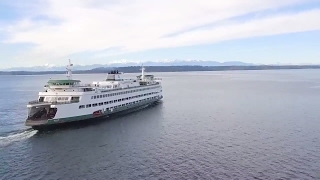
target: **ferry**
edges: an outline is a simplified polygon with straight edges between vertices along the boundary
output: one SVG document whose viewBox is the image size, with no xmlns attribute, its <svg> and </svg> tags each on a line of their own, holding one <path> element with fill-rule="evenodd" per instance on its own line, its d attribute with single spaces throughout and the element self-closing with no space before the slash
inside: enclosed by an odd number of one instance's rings
<svg viewBox="0 0 320 180">
<path fill-rule="evenodd" d="M 81 84 L 81 81 L 72 78 L 72 65 L 69 59 L 69 63 L 67 66 L 67 78 L 63 79 L 49 80 L 45 86 L 43 91 L 39 92 L 37 100 L 32 101 L 27 104 L 28 112 L 28 116 L 25 122 L 25 126 L 30 126 L 35 129 L 39 129 L 43 127 L 65 123 L 86 120 L 92 120 L 103 117 L 107 117 L 112 114 L 122 112 L 149 105 L 157 102 L 163 99 L 162 91 L 161 78 L 155 78 L 154 75 L 145 75 L 145 68 L 142 66 L 140 75 L 132 79 L 126 79 L 122 78 L 123 73 L 114 70 L 108 73 L 105 80 L 97 81 L 87 84 Z"/>
</svg>

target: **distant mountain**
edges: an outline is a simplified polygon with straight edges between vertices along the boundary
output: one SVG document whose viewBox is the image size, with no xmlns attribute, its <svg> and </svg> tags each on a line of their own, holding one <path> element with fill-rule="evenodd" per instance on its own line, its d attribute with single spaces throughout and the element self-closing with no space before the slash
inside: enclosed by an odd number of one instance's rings
<svg viewBox="0 0 320 180">
<path fill-rule="evenodd" d="M 36 72 L 43 71 L 66 71 L 66 66 L 48 66 L 44 65 L 44 66 L 24 67 L 20 67 L 14 68 L 3 69 L 2 71 L 32 71 Z M 109 67 L 98 64 L 94 64 L 92 65 L 83 65 L 85 66 L 78 65 L 74 65 L 73 69 L 76 70 L 89 70 L 102 67 L 107 68 Z M 111 67 L 110 68 L 111 70 Z"/>
<path fill-rule="evenodd" d="M 175 60 L 173 61 L 160 61 L 154 62 L 150 61 L 146 62 L 143 62 L 143 65 L 148 66 L 249 66 L 254 64 L 252 64 L 236 61 L 224 62 L 211 61 L 193 60 L 187 60 L 189 61 L 183 60 Z M 119 67 L 125 67 L 123 66 L 116 66 Z M 136 62 L 136 65 L 140 65 L 141 64 L 137 64 Z M 136 66 L 135 65 L 131 65 L 134 66 Z"/>
<path fill-rule="evenodd" d="M 111 69 L 115 67 L 122 67 L 137 66 L 141 66 L 142 64 L 145 66 L 250 66 L 255 64 L 246 63 L 238 61 L 222 62 L 211 61 L 193 60 L 173 60 L 171 61 L 155 61 L 139 62 L 123 61 L 106 63 L 106 64 L 81 65 L 77 65 L 75 61 L 74 70 L 89 70 L 99 68 L 109 68 Z M 14 68 L 4 69 L 1 71 L 55 71 L 64 71 L 66 70 L 66 66 L 60 66 L 48 65 L 48 64 L 43 66 L 25 67 Z"/>
<path fill-rule="evenodd" d="M 295 65 L 279 66 L 265 65 L 243 66 L 194 66 L 188 65 L 190 66 L 145 66 L 147 70 L 147 73 L 154 72 L 175 72 L 198 71 L 222 71 L 243 70 L 269 70 L 292 69 L 320 69 L 320 65 Z M 120 72 L 129 73 L 137 73 L 141 72 L 141 66 L 126 66 L 124 67 L 106 67 L 108 68 L 102 67 L 96 68 L 89 70 L 76 70 L 72 72 L 75 74 L 89 74 L 106 73 L 110 72 L 110 69 L 117 70 Z M 0 75 L 33 75 L 54 74 L 65 74 L 65 71 L 33 71 L 0 71 Z"/>
</svg>

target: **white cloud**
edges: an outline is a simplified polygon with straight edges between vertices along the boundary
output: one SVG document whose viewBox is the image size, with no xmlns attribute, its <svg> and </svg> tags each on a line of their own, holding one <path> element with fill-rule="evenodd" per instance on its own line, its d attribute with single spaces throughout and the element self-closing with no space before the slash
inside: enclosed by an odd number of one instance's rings
<svg viewBox="0 0 320 180">
<path fill-rule="evenodd" d="M 160 1 L 146 0 L 136 0 L 132 1 L 126 0 L 111 0 L 107 1 L 97 0 L 90 1 L 80 0 L 48 0 L 48 3 L 42 3 L 31 16 L 5 28 L 10 35 L 6 43 L 31 43 L 36 45 L 33 50 L 20 57 L 38 63 L 43 61 L 52 63 L 71 54 L 85 52 L 97 52 L 96 57 L 107 56 L 113 53 L 121 53 L 138 51 L 157 48 L 163 48 L 210 43 L 241 38 L 314 30 L 320 30 L 320 13 L 320 9 L 299 12 L 279 13 L 257 18 L 243 22 L 239 21 L 223 21 L 230 18 L 266 10 L 276 10 L 281 7 L 309 2 L 314 0 L 228 0 L 224 1 L 204 0 L 199 1 L 193 0 L 164 0 Z M 218 25 L 194 30 L 172 36 L 166 35 L 216 22 Z M 45 16 L 55 20 L 55 24 L 49 21 L 35 21 L 31 19 L 36 15 Z M 111 49 L 115 47 L 121 48 L 108 52 L 98 53 L 106 49 Z"/>
</svg>

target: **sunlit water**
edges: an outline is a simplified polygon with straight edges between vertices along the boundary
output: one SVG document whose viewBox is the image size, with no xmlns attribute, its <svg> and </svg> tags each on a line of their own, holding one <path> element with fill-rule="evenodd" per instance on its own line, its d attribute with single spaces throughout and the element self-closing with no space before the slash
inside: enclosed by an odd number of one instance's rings
<svg viewBox="0 0 320 180">
<path fill-rule="evenodd" d="M 49 131 L 37 131 L 24 126 L 24 121 L 27 115 L 26 103 L 37 98 L 37 94 L 50 77 L 63 77 L 63 75 L 25 76 L 0 76 L 0 179 L 135 179 L 299 179 L 320 179 L 320 70 L 283 70 L 281 71 L 246 71 L 167 73 L 153 73 L 163 79 L 163 101 L 156 105 L 125 115 L 97 122 L 81 124 Z M 106 78 L 102 73 L 92 75 L 73 75 L 78 78 L 86 82 Z M 127 78 L 138 74 L 126 74 Z"/>
</svg>

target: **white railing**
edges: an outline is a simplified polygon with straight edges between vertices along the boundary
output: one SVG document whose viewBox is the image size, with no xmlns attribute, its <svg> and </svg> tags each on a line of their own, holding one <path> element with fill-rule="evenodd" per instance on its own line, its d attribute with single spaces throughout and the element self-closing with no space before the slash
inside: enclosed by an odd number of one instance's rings
<svg viewBox="0 0 320 180">
<path fill-rule="evenodd" d="M 109 89 L 99 90 L 102 92 L 108 92 L 118 90 L 123 90 L 137 88 L 142 87 L 140 86 L 136 86 L 132 87 L 125 87 L 115 88 Z M 156 82 L 158 83 L 148 85 L 144 85 L 147 86 L 159 85 L 159 82 Z"/>
<path fill-rule="evenodd" d="M 108 92 L 118 90 L 131 89 L 135 88 L 139 88 L 141 86 L 125 87 L 109 88 L 104 89 L 103 87 L 95 86 L 92 84 L 82 84 L 84 85 L 69 86 L 72 87 L 89 87 L 91 88 L 100 90 L 102 92 Z M 159 82 L 156 82 L 151 84 L 146 85 L 148 84 L 144 85 L 145 86 L 150 86 L 157 85 L 161 84 Z M 156 80 L 163 80 L 160 78 L 153 78 Z"/>
<path fill-rule="evenodd" d="M 95 87 L 91 84 L 81 84 L 77 87 Z"/>
<path fill-rule="evenodd" d="M 61 102 L 55 101 L 49 101 L 51 102 L 47 101 L 41 101 L 41 102 L 38 100 L 33 100 L 35 101 L 31 101 L 27 104 L 33 105 L 34 104 L 55 104 L 53 105 L 60 104 L 65 104 L 78 103 L 79 101 L 80 100 L 65 101 L 59 101 Z"/>
</svg>

